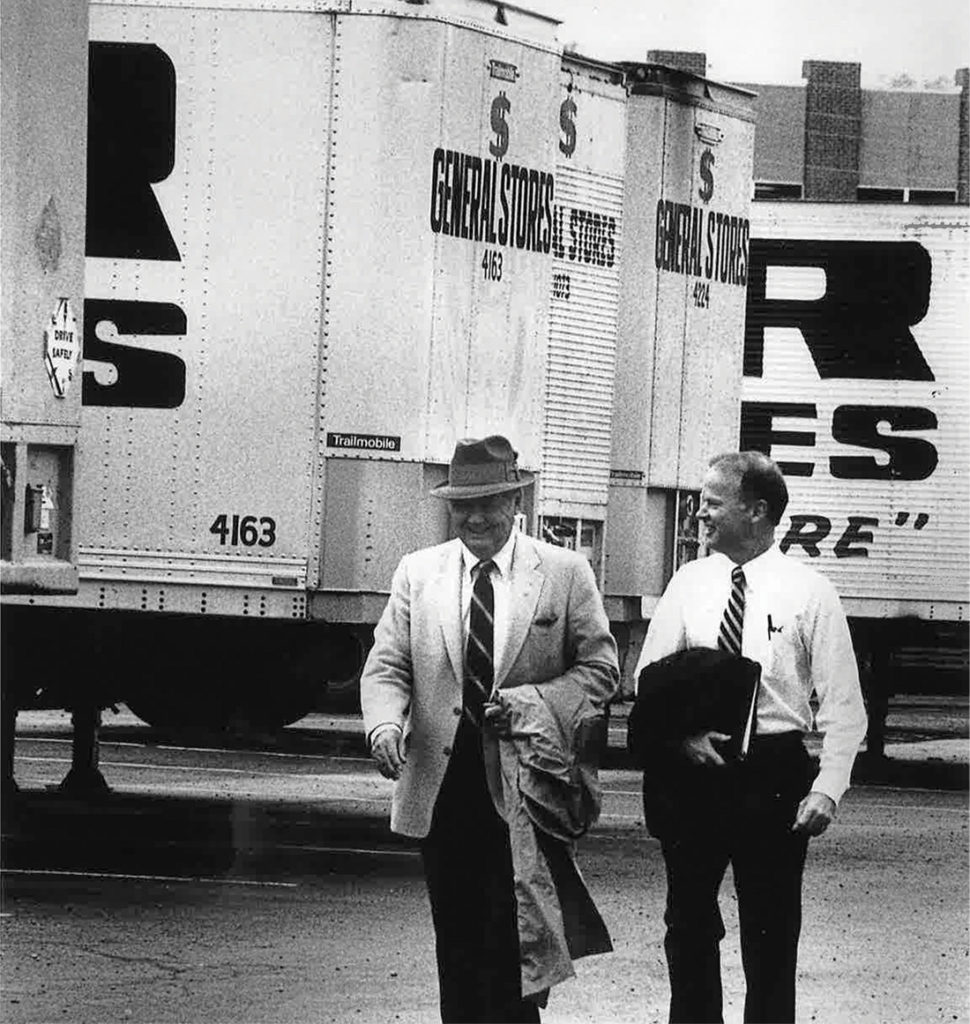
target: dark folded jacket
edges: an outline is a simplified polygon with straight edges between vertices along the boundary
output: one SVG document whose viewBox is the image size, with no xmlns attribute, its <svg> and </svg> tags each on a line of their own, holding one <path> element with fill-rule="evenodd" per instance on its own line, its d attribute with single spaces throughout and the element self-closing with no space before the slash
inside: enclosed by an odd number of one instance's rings
<svg viewBox="0 0 970 1024">
<path fill-rule="evenodd" d="M 731 783 L 731 768 L 698 767 L 690 764 L 679 748 L 683 738 L 713 729 L 731 736 L 731 740 L 718 748 L 729 765 L 737 761 L 753 695 L 761 676 L 759 663 L 715 649 L 695 648 L 678 652 L 645 667 L 640 675 L 637 697 L 628 722 L 628 749 L 637 765 L 644 770 L 644 807 L 646 823 L 652 834 L 663 837 L 680 828 L 711 821 L 720 813 Z"/>
<path fill-rule="evenodd" d="M 641 672 L 635 704 L 630 716 L 628 730 L 628 749 L 640 767 L 644 767 L 663 748 L 703 731 L 716 730 L 731 735 L 732 741 L 721 750 L 729 759 L 738 755 L 754 689 L 760 677 L 760 666 L 757 662 L 716 649 L 693 648 L 677 652 L 645 667 Z"/>
</svg>

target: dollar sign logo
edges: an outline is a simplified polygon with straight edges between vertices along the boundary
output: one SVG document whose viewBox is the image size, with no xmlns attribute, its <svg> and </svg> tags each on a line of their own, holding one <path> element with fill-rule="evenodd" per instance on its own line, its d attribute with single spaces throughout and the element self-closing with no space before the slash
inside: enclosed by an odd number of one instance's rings
<svg viewBox="0 0 970 1024">
<path fill-rule="evenodd" d="M 511 104 L 503 90 L 493 100 L 491 108 L 491 126 L 496 138 L 489 145 L 489 150 L 494 157 L 501 158 L 507 153 L 509 142 L 509 131 L 505 116 L 511 110 Z"/>
<path fill-rule="evenodd" d="M 712 170 L 712 166 L 715 162 L 714 155 L 710 149 L 705 149 L 700 160 L 700 176 L 703 182 L 702 186 L 698 191 L 700 198 L 706 203 L 710 200 L 713 195 L 714 189 L 714 178 Z"/>
<path fill-rule="evenodd" d="M 576 147 L 576 129 L 574 120 L 577 109 L 576 104 L 571 98 L 567 98 L 562 104 L 560 110 L 560 124 L 563 134 L 559 142 L 559 149 L 567 157 L 572 155 Z"/>
</svg>

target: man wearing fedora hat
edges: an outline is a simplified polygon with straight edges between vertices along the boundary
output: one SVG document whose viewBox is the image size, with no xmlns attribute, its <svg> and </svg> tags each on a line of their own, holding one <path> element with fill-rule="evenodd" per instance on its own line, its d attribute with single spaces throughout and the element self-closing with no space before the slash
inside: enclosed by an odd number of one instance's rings
<svg viewBox="0 0 970 1024">
<path fill-rule="evenodd" d="M 396 780 L 391 813 L 391 830 L 419 839 L 435 930 L 442 1021 L 537 1021 L 548 990 L 535 991 L 522 979 L 535 977 L 520 944 L 524 910 L 516 903 L 521 881 L 513 876 L 508 800 L 503 806 L 499 737 L 510 736 L 509 707 L 503 695 L 530 684 L 551 697 L 565 689 L 599 710 L 613 696 L 618 680 L 616 649 L 591 568 L 583 556 L 536 540 L 513 528 L 523 489 L 534 483 L 532 475 L 518 469 L 515 452 L 506 437 L 459 440 L 450 465 L 448 481 L 431 492 L 448 501 L 454 540 L 404 556 L 394 575 L 389 601 L 375 630 L 375 641 L 361 676 L 362 709 L 371 751 L 383 775 Z M 569 943 L 571 956 L 608 949 L 608 937 L 598 943 Z"/>
</svg>

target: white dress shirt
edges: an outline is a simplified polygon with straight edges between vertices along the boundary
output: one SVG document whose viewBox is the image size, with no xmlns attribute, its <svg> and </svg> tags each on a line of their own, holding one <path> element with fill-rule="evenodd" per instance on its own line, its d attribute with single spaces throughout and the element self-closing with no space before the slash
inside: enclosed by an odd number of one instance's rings
<svg viewBox="0 0 970 1024">
<path fill-rule="evenodd" d="M 820 771 L 812 787 L 837 803 L 849 785 L 852 764 L 866 731 L 866 716 L 847 622 L 834 586 L 813 568 L 782 553 L 774 543 L 767 551 L 743 564 L 746 590 L 741 654 L 761 664 L 762 671 L 757 710 L 757 735 L 792 731 L 809 732 L 814 726 L 810 698 L 814 689 L 819 705 L 814 724 L 823 735 Z M 730 594 L 733 562 L 723 554 L 716 553 L 686 564 L 674 575 L 656 608 L 635 672 L 637 680 L 643 667 L 679 650 L 697 647 L 716 648 L 721 619 Z"/>
</svg>

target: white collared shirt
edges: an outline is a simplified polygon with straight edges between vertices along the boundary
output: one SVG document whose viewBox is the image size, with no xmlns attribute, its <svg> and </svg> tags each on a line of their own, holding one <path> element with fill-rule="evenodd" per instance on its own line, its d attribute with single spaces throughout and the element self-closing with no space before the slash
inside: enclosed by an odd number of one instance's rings
<svg viewBox="0 0 970 1024">
<path fill-rule="evenodd" d="M 820 772 L 812 788 L 838 801 L 848 787 L 853 761 L 866 732 L 866 717 L 848 625 L 834 585 L 811 567 L 782 553 L 775 543 L 767 551 L 743 564 L 746 591 L 741 653 L 763 667 L 757 710 L 757 734 L 764 735 L 794 730 L 810 732 L 814 722 L 809 698 L 815 690 L 819 705 L 814 724 L 823 735 Z M 717 553 L 684 565 L 671 580 L 654 613 L 635 673 L 637 679 L 644 666 L 681 649 L 716 646 L 721 619 L 731 591 L 732 560 Z"/>
<path fill-rule="evenodd" d="M 513 529 L 505 544 L 491 559 L 495 565 L 490 574 L 494 596 L 493 651 L 493 662 L 497 680 L 507 644 L 509 620 L 511 573 L 517 531 Z M 462 561 L 461 600 L 463 651 L 467 643 L 469 629 L 471 598 L 473 586 L 472 569 L 481 561 L 460 541 Z"/>
</svg>

